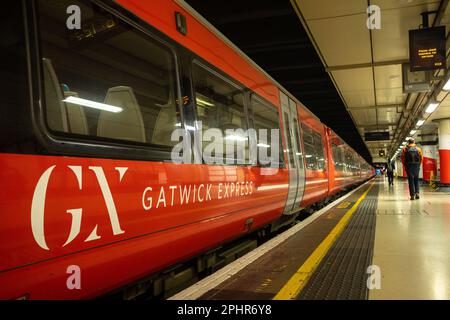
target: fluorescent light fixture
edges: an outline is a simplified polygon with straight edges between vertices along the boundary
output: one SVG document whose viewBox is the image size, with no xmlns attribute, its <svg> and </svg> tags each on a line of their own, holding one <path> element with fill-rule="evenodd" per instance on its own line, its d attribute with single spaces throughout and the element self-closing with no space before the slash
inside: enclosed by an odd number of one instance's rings
<svg viewBox="0 0 450 320">
<path fill-rule="evenodd" d="M 443 88 L 443 90 L 448 91 L 450 91 L 450 77 L 445 84 Z"/>
<path fill-rule="evenodd" d="M 187 125 L 184 127 L 188 130 L 194 131 L 195 129 L 195 127 Z M 177 127 L 181 127 L 181 123 L 176 123 L 175 126 Z"/>
<path fill-rule="evenodd" d="M 236 135 L 229 135 L 224 139 L 228 140 L 241 141 L 245 141 L 248 140 L 244 137 Z"/>
<path fill-rule="evenodd" d="M 411 137 L 407 137 L 406 136 L 405 141 L 409 141 L 407 140 L 411 139 Z"/>
<path fill-rule="evenodd" d="M 87 107 L 101 110 L 116 113 L 118 113 L 123 111 L 123 109 L 119 107 L 107 104 L 97 102 L 72 96 L 70 96 L 63 100 L 63 102 L 65 102 L 70 103 Z"/>
<path fill-rule="evenodd" d="M 311 156 L 313 155 L 308 155 L 308 154 L 304 157 L 309 158 L 313 157 Z"/>
<path fill-rule="evenodd" d="M 403 143 L 402 141 L 402 145 L 406 145 L 407 143 L 405 140 Z"/>
<path fill-rule="evenodd" d="M 259 147 L 266 148 L 270 148 L 270 145 L 269 145 L 262 143 L 258 143 L 257 146 Z"/>
<path fill-rule="evenodd" d="M 416 125 L 420 127 L 420 126 L 424 124 L 425 120 L 421 119 L 419 120 L 418 121 Z"/>
<path fill-rule="evenodd" d="M 427 107 L 425 111 L 426 113 L 430 113 L 434 112 L 439 105 L 439 103 L 437 102 L 430 102 Z"/>
<path fill-rule="evenodd" d="M 410 135 L 412 135 L 416 134 L 417 130 L 411 130 L 410 133 Z"/>
<path fill-rule="evenodd" d="M 214 106 L 214 104 L 206 101 L 202 99 L 197 97 L 196 100 L 197 104 L 201 105 L 202 106 Z"/>
</svg>

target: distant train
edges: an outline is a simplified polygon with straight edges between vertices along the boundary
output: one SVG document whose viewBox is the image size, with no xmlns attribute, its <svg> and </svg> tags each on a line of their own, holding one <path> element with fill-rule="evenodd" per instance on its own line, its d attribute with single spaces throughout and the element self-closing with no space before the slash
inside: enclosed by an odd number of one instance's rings
<svg viewBox="0 0 450 320">
<path fill-rule="evenodd" d="M 0 299 L 68 299 L 91 298 L 118 292 L 125 298 L 133 298 L 146 293 L 156 297 L 169 294 L 175 284 L 186 283 L 245 251 L 245 240 L 235 249 L 230 244 L 251 234 L 266 235 L 293 221 L 302 209 L 327 200 L 340 191 L 361 183 L 374 175 L 374 169 L 328 127 L 183 2 L 166 0 L 138 1 L 35 0 L 6 2 L 1 19 L 8 32 L 0 37 L 2 92 L 0 96 L 0 191 Z M 199 121 L 207 128 L 280 129 L 282 144 L 279 162 L 268 165 L 248 162 L 223 165 L 173 163 L 171 155 L 175 143 L 170 136 L 175 128 L 184 128 L 193 135 Z M 226 153 L 228 159 L 236 154 Z M 259 149 L 269 145 L 258 144 Z"/>
</svg>

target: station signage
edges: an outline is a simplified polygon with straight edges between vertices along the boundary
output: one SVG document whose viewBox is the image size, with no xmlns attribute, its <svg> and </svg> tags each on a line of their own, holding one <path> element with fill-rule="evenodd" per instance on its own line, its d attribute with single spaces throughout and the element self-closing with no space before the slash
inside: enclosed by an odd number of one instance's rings
<svg viewBox="0 0 450 320">
<path fill-rule="evenodd" d="M 445 68 L 446 66 L 446 47 L 445 26 L 441 26 L 439 27 L 418 29 L 409 31 L 410 70 L 411 72 L 420 71 L 424 71 Z"/>
<path fill-rule="evenodd" d="M 375 132 L 365 132 L 365 141 L 375 141 L 388 140 L 390 139 L 389 132 L 390 131 L 379 131 Z"/>
</svg>

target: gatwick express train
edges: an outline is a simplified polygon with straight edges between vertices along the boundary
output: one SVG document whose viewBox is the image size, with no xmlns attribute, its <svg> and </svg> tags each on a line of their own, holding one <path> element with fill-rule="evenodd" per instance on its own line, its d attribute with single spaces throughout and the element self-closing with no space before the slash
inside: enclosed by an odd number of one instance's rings
<svg viewBox="0 0 450 320">
<path fill-rule="evenodd" d="M 374 173 L 372 167 L 320 120 L 183 2 L 172 0 L 127 0 L 105 1 L 69 0 L 6 1 L 2 7 L 0 47 L 1 62 L 0 131 L 0 299 L 72 299 L 114 296 L 133 298 L 143 296 L 166 297 L 178 287 L 185 285 L 254 247 L 253 235 L 266 235 L 293 221 L 302 210 L 326 201 L 341 191 L 369 179 Z M 176 143 L 170 137 L 175 128 L 184 128 L 193 134 L 201 120 L 203 128 L 280 129 L 282 146 L 278 163 L 269 165 L 236 161 L 225 165 L 173 163 L 170 153 Z"/>
</svg>

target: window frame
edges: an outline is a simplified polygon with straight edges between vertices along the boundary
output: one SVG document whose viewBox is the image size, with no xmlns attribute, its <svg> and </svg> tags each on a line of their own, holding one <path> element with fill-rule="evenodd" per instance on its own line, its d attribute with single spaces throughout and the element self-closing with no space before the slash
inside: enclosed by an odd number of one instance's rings
<svg viewBox="0 0 450 320">
<path fill-rule="evenodd" d="M 279 134 L 279 155 L 278 168 L 282 169 L 285 168 L 285 161 L 283 149 L 282 137 L 281 120 L 280 116 L 282 111 L 274 105 L 256 93 L 252 91 L 249 92 L 248 99 L 249 120 L 251 123 L 250 127 L 256 131 L 254 118 L 253 99 L 254 99 L 269 109 L 273 109 L 277 115 L 277 119 Z M 261 165 L 259 162 L 259 157 L 258 162 L 253 166 L 268 168 L 271 166 Z M 258 151 L 258 146 L 257 149 Z"/>
<path fill-rule="evenodd" d="M 327 168 L 326 163 L 326 159 L 325 155 L 323 138 L 321 134 L 313 129 L 312 130 L 312 134 L 314 143 L 314 147 L 316 160 L 316 165 L 317 171 L 326 171 Z M 319 159 L 320 157 L 324 160 L 322 162 L 324 167 L 320 167 L 319 163 L 320 163 Z M 320 141 L 316 141 L 317 138 Z"/>
<path fill-rule="evenodd" d="M 171 147 L 152 144 L 104 138 L 98 138 L 75 134 L 53 131 L 47 125 L 45 105 L 45 90 L 44 75 L 42 64 L 41 32 L 39 22 L 38 0 L 34 0 L 25 3 L 27 24 L 26 28 L 28 32 L 27 41 L 30 81 L 32 85 L 33 100 L 31 108 L 34 131 L 37 139 L 44 146 L 46 153 L 76 156 L 97 157 L 105 158 L 147 160 L 167 162 L 173 162 L 170 157 Z M 91 0 L 92 4 L 100 7 L 120 21 L 150 39 L 172 55 L 173 61 L 175 92 L 174 98 L 178 102 L 178 106 L 180 121 L 183 127 L 185 122 L 184 118 L 182 100 L 180 52 L 182 47 L 166 35 L 133 14 L 111 1 Z"/>
<path fill-rule="evenodd" d="M 314 132 L 315 132 L 309 125 L 305 123 L 301 123 L 302 137 L 302 141 L 304 149 L 305 167 L 308 170 L 319 171 L 316 150 L 314 143 Z M 305 156 L 309 155 L 306 151 L 308 147 L 312 149 L 313 152 L 309 158 Z M 305 138 L 310 135 L 312 141 L 312 145 L 308 140 L 307 142 Z M 312 160 L 314 161 L 309 161 L 310 158 L 314 159 Z M 312 162 L 313 166 L 308 165 Z"/>
<path fill-rule="evenodd" d="M 248 95 L 248 91 L 251 91 L 243 85 L 239 83 L 232 78 L 209 63 L 202 59 L 195 54 L 190 61 L 189 69 L 191 85 L 191 95 L 194 106 L 194 118 L 197 123 L 198 119 L 198 116 L 196 100 L 196 80 L 194 74 L 194 65 L 201 68 L 205 71 L 217 77 L 232 86 L 241 91 L 243 99 L 243 104 L 244 112 L 246 120 L 247 130 L 252 127 L 250 125 L 250 120 L 249 107 L 250 103 Z M 225 166 L 238 166 L 243 167 L 256 166 L 250 163 L 250 158 L 247 163 L 241 164 L 236 163 L 230 164 L 225 163 L 221 164 L 214 164 L 212 165 Z M 203 150 L 192 150 L 202 155 Z M 247 136 L 248 149 L 250 149 L 250 142 Z M 202 164 L 205 164 L 203 157 L 202 158 Z M 199 128 L 195 128 L 196 130 Z M 194 149 L 194 145 L 192 148 Z"/>
</svg>

